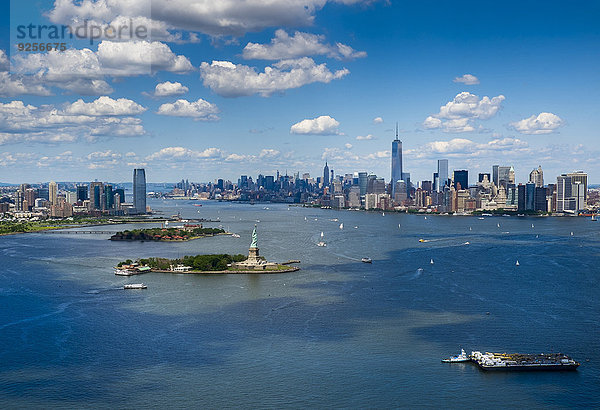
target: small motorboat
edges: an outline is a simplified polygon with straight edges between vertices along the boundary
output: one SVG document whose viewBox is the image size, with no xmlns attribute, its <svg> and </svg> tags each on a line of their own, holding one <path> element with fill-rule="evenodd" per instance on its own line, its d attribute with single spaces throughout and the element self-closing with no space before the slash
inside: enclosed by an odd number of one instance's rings
<svg viewBox="0 0 600 410">
<path fill-rule="evenodd" d="M 136 283 L 132 284 L 126 284 L 124 285 L 124 289 L 147 289 L 147 285 L 146 285 L 142 283 Z"/>
<path fill-rule="evenodd" d="M 361 262 L 366 263 L 372 263 L 372 259 L 367 257 L 365 257 L 361 259 Z"/>
<path fill-rule="evenodd" d="M 446 363 L 450 363 L 465 362 L 470 361 L 469 357 L 464 350 L 465 349 L 461 349 L 461 353 L 460 355 L 452 356 L 451 357 L 446 359 L 442 359 L 442 362 Z"/>
<path fill-rule="evenodd" d="M 317 246 L 321 247 L 325 247 L 327 246 L 325 242 L 321 241 L 317 243 Z"/>
<path fill-rule="evenodd" d="M 419 242 L 422 243 L 427 242 L 423 239 L 419 239 Z"/>
</svg>

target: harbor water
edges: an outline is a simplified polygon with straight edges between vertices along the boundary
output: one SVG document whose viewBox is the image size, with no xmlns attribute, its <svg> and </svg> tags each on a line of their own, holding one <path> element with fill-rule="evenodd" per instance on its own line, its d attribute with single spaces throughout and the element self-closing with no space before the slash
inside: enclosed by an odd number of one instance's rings
<svg viewBox="0 0 600 410">
<path fill-rule="evenodd" d="M 149 205 L 168 216 L 179 213 L 184 218 L 220 219 L 204 226 L 220 226 L 242 237 L 220 236 L 176 243 L 108 241 L 110 235 L 41 233 L 0 236 L 0 408 L 136 408 L 140 407 L 297 408 L 483 407 L 487 408 L 600 407 L 600 223 L 587 218 L 442 216 L 329 210 L 273 204 L 241 204 L 206 202 L 196 208 L 191 201 L 150 200 Z M 276 275 L 203 275 L 152 273 L 126 278 L 113 275 L 113 266 L 124 259 L 156 256 L 173 258 L 204 253 L 247 253 L 253 226 L 257 225 L 259 253 L 271 261 L 301 260 L 301 271 Z M 470 363 L 445 364 L 440 359 L 460 353 L 460 349 L 496 352 L 565 353 L 582 363 L 576 372 L 486 373 Z M 124 283 L 145 282 L 146 290 L 123 290 Z M 156 225 L 117 225 L 118 230 Z M 115 225 L 84 229 L 115 230 Z M 363 256 L 373 259 L 371 264 L 361 263 Z"/>
</svg>

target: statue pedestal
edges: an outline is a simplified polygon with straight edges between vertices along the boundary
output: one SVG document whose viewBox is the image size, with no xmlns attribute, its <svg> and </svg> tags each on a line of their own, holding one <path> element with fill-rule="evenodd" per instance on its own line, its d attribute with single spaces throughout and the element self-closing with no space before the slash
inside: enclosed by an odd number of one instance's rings
<svg viewBox="0 0 600 410">
<path fill-rule="evenodd" d="M 249 250 L 248 259 L 246 259 L 250 262 L 258 262 L 259 260 L 259 248 L 255 247 L 250 247 Z"/>
</svg>

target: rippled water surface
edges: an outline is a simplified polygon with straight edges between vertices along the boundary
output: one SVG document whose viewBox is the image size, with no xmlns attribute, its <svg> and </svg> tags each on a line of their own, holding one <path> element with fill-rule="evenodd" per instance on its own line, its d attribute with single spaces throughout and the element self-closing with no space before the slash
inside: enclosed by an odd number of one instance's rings
<svg viewBox="0 0 600 410">
<path fill-rule="evenodd" d="M 110 242 L 107 235 L 26 234 L 0 237 L 0 407 L 228 407 L 533 407 L 600 406 L 600 223 L 581 218 L 452 217 L 323 210 L 271 204 L 251 205 L 205 202 L 201 208 L 184 201 L 155 201 L 150 204 L 170 216 L 180 211 L 183 217 L 219 218 L 223 226 L 243 237 L 222 236 L 181 243 Z M 174 257 L 202 253 L 246 253 L 254 224 L 258 225 L 260 253 L 272 261 L 300 259 L 302 271 L 278 275 L 178 275 L 153 273 L 131 278 L 116 277 L 110 268 L 123 259 L 153 256 Z M 568 353 L 583 364 L 577 372 L 523 373 L 483 373 L 471 364 L 441 364 L 440 359 L 460 351 L 461 346 L 467 350 Z M 149 289 L 141 291 L 124 291 L 122 284 L 143 281 Z M 328 247 L 316 247 L 322 231 Z M 364 256 L 374 259 L 372 265 L 359 262 Z"/>
</svg>

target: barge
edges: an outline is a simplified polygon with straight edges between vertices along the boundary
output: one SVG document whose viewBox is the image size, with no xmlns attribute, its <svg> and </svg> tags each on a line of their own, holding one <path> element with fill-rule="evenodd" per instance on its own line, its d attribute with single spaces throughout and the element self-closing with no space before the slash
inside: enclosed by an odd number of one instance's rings
<svg viewBox="0 0 600 410">
<path fill-rule="evenodd" d="M 576 370 L 580 364 L 568 356 L 560 353 L 540 354 L 501 353 L 482 353 L 479 351 L 472 351 L 470 357 L 471 361 L 477 364 L 480 369 L 487 371 L 519 371 L 546 370 L 559 371 Z"/>
</svg>

